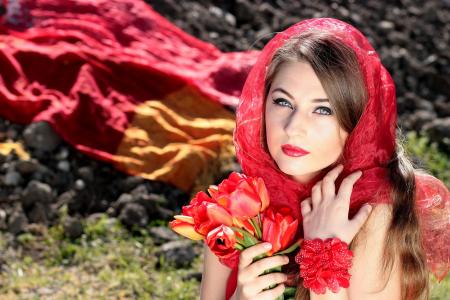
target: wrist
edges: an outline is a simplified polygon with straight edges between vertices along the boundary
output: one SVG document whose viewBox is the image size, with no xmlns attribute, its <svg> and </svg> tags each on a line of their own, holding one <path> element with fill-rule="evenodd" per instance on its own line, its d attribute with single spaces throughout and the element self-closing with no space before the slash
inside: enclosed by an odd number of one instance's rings
<svg viewBox="0 0 450 300">
<path fill-rule="evenodd" d="M 304 239 L 305 240 L 310 240 L 319 239 L 324 241 L 328 239 L 337 239 L 341 241 L 347 243 L 345 244 L 350 244 L 351 240 L 349 241 L 345 238 L 342 236 L 338 234 L 328 233 L 317 233 L 311 235 L 305 234 Z"/>
</svg>

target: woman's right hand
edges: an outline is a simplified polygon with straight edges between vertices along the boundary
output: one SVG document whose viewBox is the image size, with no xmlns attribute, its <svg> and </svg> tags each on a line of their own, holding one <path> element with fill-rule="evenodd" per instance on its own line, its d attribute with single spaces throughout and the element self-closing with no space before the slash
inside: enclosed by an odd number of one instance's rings
<svg viewBox="0 0 450 300">
<path fill-rule="evenodd" d="M 238 269 L 237 286 L 233 299 L 240 300 L 252 299 L 265 300 L 270 300 L 275 299 L 283 294 L 285 288 L 284 284 L 280 284 L 276 287 L 272 289 L 264 291 L 262 290 L 274 284 L 282 283 L 287 280 L 287 275 L 280 272 L 271 273 L 260 276 L 265 270 L 287 264 L 289 262 L 289 258 L 285 255 L 276 255 L 263 258 L 253 262 L 253 258 L 254 258 L 269 251 L 271 247 L 269 243 L 263 242 L 241 251 Z M 264 247 L 269 244 L 269 248 Z"/>
</svg>

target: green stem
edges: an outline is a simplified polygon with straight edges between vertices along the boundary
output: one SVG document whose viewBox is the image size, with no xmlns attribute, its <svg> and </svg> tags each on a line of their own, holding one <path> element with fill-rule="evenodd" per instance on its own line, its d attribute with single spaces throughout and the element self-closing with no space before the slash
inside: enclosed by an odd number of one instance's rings
<svg viewBox="0 0 450 300">
<path fill-rule="evenodd" d="M 290 253 L 296 249 L 300 245 L 300 241 L 299 241 L 293 244 L 288 248 L 282 251 L 277 253 L 278 254 L 283 254 Z"/>
<path fill-rule="evenodd" d="M 258 223 L 258 221 L 256 217 L 255 216 L 255 220 L 254 218 L 250 218 L 249 220 L 254 229 L 258 239 L 260 240 L 262 237 L 262 235 L 260 227 Z"/>
</svg>

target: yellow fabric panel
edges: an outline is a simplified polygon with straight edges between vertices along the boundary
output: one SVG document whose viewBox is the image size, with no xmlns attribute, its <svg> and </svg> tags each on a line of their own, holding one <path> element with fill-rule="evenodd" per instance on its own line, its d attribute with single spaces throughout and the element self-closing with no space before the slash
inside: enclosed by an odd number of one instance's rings
<svg viewBox="0 0 450 300">
<path fill-rule="evenodd" d="M 228 160 L 235 155 L 232 137 L 235 124 L 235 115 L 221 105 L 203 96 L 186 86 L 181 90 L 168 95 L 162 100 L 149 100 L 136 107 L 135 116 L 126 131 L 116 154 L 117 168 L 129 173 L 153 180 L 160 180 L 170 183 L 187 192 L 201 189 L 207 186 L 220 167 L 221 162 Z"/>
<path fill-rule="evenodd" d="M 8 140 L 9 141 L 3 142 L 5 143 L 0 143 L 0 154 L 5 155 L 5 156 L 14 151 L 21 160 L 29 160 L 30 156 L 28 152 L 24 149 L 22 144 Z"/>
</svg>

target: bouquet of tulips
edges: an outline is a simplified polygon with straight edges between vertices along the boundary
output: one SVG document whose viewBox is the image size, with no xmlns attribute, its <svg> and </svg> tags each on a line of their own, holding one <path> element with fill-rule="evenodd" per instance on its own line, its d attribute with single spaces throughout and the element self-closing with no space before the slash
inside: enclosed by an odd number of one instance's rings
<svg viewBox="0 0 450 300">
<path fill-rule="evenodd" d="M 283 207 L 276 210 L 269 206 L 270 202 L 266 186 L 261 178 L 253 178 L 233 171 L 229 177 L 221 182 L 218 186 L 212 185 L 208 188 L 208 194 L 202 191 L 198 192 L 188 205 L 182 207 L 182 215 L 176 215 L 169 225 L 172 230 L 192 240 L 203 240 L 222 263 L 226 264 L 230 267 L 236 267 L 240 251 L 262 242 L 268 242 L 272 244 L 272 248 L 266 253 L 255 258 L 260 259 L 267 256 L 284 254 L 292 252 L 299 246 L 300 241 L 294 241 L 299 221 L 293 217 L 289 207 Z M 278 299 L 286 299 L 295 295 L 295 288 L 287 287 L 283 295 Z M 281 265 L 279 267 L 267 270 L 264 274 L 281 270 Z"/>
</svg>

